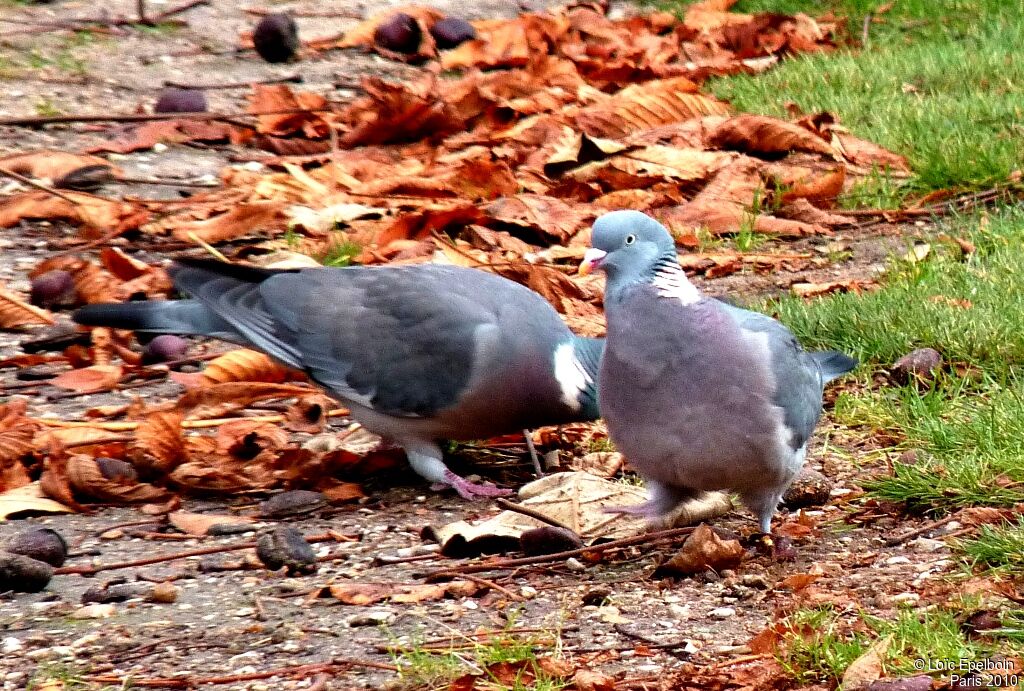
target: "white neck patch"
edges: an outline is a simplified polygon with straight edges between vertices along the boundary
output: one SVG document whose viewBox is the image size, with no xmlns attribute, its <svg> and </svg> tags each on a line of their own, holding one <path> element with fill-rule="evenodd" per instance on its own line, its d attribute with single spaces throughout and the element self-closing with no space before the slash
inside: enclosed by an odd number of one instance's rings
<svg viewBox="0 0 1024 691">
<path fill-rule="evenodd" d="M 683 306 L 688 306 L 696 303 L 702 298 L 698 289 L 690 282 L 685 273 L 677 264 L 672 265 L 666 264 L 658 266 L 655 272 L 655 277 L 651 284 L 657 288 L 658 296 L 678 299 Z"/>
<path fill-rule="evenodd" d="M 559 345 L 555 350 L 553 360 L 554 376 L 560 387 L 562 394 L 561 399 L 572 411 L 578 411 L 582 406 L 579 397 L 584 390 L 593 385 L 592 379 L 576 356 L 572 342 L 566 342 Z"/>
</svg>

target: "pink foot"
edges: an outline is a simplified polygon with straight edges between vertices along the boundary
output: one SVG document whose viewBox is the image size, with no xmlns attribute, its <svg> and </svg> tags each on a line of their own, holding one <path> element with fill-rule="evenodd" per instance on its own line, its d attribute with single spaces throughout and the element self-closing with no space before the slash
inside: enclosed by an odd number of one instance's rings
<svg viewBox="0 0 1024 691">
<path fill-rule="evenodd" d="M 506 496 L 512 494 L 512 490 L 500 488 L 490 485 L 479 484 L 470 482 L 448 470 L 444 475 L 445 482 L 456 490 L 460 496 L 467 500 L 472 500 L 482 497 L 486 498 L 489 497 Z"/>
</svg>

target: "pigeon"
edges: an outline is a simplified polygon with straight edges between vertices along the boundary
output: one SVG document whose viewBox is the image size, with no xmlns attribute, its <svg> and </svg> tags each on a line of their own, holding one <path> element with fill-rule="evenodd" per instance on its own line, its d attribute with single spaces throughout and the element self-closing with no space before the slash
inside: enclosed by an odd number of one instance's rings
<svg viewBox="0 0 1024 691">
<path fill-rule="evenodd" d="M 535 427 L 598 419 L 596 376 L 603 346 L 602 340 L 574 336 L 545 298 L 518 283 L 481 270 L 439 265 L 272 270 L 208 260 L 184 259 L 170 269 L 176 288 L 191 299 L 89 305 L 73 313 L 76 323 L 159 333 L 204 335 L 257 349 L 286 365 L 305 372 L 309 378 L 350 409 L 352 418 L 369 430 L 403 447 L 414 470 L 429 482 L 452 487 L 464 498 L 509 494 L 507 490 L 470 482 L 446 468 L 438 439 L 481 439 Z"/>
<path fill-rule="evenodd" d="M 680 503 L 711 490 L 734 490 L 757 517 L 761 532 L 770 535 L 771 519 L 782 496 L 804 464 L 807 444 L 821 413 L 824 384 L 855 368 L 857 361 L 837 351 L 809 352 L 803 350 L 792 333 L 776 319 L 707 297 L 690 282 L 678 262 L 674 240 L 661 224 L 639 211 L 614 211 L 599 217 L 593 226 L 591 246 L 586 252 L 579 272 L 605 271 L 607 281 L 604 302 L 608 331 L 598 378 L 598 402 L 612 441 L 644 478 L 649 490 L 649 501 L 636 507 L 615 507 L 610 511 L 661 518 Z"/>
</svg>

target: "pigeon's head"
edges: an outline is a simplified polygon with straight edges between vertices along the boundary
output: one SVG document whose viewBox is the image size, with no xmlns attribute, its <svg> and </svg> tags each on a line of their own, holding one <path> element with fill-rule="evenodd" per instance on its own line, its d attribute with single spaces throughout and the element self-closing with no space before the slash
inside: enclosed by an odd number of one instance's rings
<svg viewBox="0 0 1024 691">
<path fill-rule="evenodd" d="M 668 256 L 675 262 L 675 243 L 668 231 L 658 222 L 649 216 L 637 211 L 623 210 L 608 213 L 598 218 L 593 225 L 591 247 L 585 254 L 578 272 L 584 276 L 596 270 L 604 270 L 611 281 L 621 276 L 641 278 L 652 272 L 659 261 Z"/>
</svg>

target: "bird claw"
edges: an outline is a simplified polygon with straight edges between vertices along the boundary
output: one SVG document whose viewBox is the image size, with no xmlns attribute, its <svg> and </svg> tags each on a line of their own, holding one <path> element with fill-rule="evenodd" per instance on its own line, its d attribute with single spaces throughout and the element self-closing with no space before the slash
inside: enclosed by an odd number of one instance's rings
<svg viewBox="0 0 1024 691">
<path fill-rule="evenodd" d="M 474 500 L 478 498 L 486 498 L 502 496 L 506 496 L 512 494 L 512 490 L 505 489 L 489 485 L 474 483 L 469 481 L 449 471 L 445 474 L 445 482 L 454 489 L 463 498 L 467 500 Z"/>
</svg>

